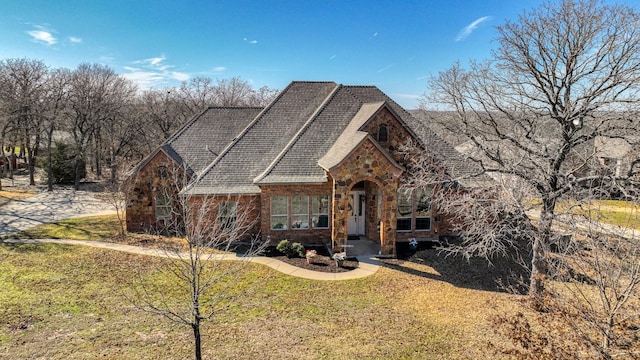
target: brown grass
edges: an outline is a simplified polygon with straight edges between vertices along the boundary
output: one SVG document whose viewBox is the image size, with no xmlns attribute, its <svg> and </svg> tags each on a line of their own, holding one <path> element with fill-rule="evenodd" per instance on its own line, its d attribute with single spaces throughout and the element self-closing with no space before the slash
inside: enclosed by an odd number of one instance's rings
<svg viewBox="0 0 640 360">
<path fill-rule="evenodd" d="M 270 359 L 294 358 L 301 359 L 463 359 L 496 358 L 486 345 L 489 340 L 497 341 L 486 319 L 498 309 L 509 309 L 514 306 L 513 296 L 499 292 L 456 286 L 441 279 L 448 278 L 426 263 L 398 262 L 394 266 L 384 267 L 368 278 L 338 282 L 311 281 L 283 275 L 263 266 L 252 264 L 239 285 L 260 282 L 257 292 L 212 322 L 204 323 L 203 346 L 206 358 L 217 359 L 253 358 Z M 90 248 L 53 245 L 6 245 L 0 245 L 0 295 L 2 327 L 0 331 L 0 358 L 86 359 L 91 358 L 144 359 L 182 359 L 191 357 L 190 330 L 149 314 L 137 311 L 123 296 L 128 280 L 140 273 L 147 273 L 160 263 L 160 259 Z"/>
</svg>

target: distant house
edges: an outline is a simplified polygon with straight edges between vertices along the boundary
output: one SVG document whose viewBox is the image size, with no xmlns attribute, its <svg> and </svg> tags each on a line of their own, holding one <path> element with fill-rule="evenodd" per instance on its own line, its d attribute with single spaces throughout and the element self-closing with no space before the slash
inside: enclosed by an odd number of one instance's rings
<svg viewBox="0 0 640 360">
<path fill-rule="evenodd" d="M 197 180 L 179 189 L 179 196 L 189 195 L 189 199 L 213 195 L 225 203 L 218 216 L 226 216 L 229 209 L 252 208 L 258 221 L 253 232 L 274 242 L 283 239 L 305 243 L 331 242 L 334 250 L 340 249 L 352 239 L 365 238 L 378 244 L 382 254 L 395 254 L 396 241 L 406 241 L 410 238 L 432 239 L 447 231 L 447 219 L 440 217 L 430 202 L 433 189 L 420 189 L 410 192 L 401 189 L 401 177 L 405 171 L 404 160 L 397 148 L 410 138 L 444 164 L 454 164 L 457 171 L 465 171 L 465 161 L 460 154 L 377 88 L 373 86 L 347 86 L 329 82 L 292 82 L 266 108 L 232 107 L 210 107 L 192 119 L 132 170 L 130 191 L 126 218 L 128 231 L 140 231 L 163 226 L 170 214 L 171 201 L 157 191 L 156 187 L 166 175 L 166 163 L 182 167 L 190 177 Z"/>
</svg>

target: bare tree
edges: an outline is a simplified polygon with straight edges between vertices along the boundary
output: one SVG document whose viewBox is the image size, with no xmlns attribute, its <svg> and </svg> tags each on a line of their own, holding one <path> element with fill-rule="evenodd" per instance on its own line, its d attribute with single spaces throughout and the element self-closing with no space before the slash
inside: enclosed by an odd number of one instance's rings
<svg viewBox="0 0 640 360">
<path fill-rule="evenodd" d="M 119 111 L 124 107 L 127 100 L 135 94 L 135 89 L 129 81 L 118 75 L 109 67 L 97 64 L 90 64 L 84 63 L 72 72 L 69 90 L 69 98 L 70 104 L 67 111 L 68 129 L 72 134 L 77 153 L 75 162 L 76 166 L 75 188 L 79 188 L 81 169 L 87 157 L 87 152 L 92 141 L 94 142 L 95 157 L 100 158 L 101 143 L 102 135 L 101 130 L 105 123 L 119 115 Z M 99 162 L 96 168 L 100 168 Z"/>
<path fill-rule="evenodd" d="M 139 121 L 145 124 L 145 130 L 141 135 L 147 140 L 145 145 L 148 147 L 144 153 L 149 153 L 157 146 L 167 139 L 183 124 L 194 114 L 185 106 L 184 106 L 180 97 L 181 92 L 174 88 L 167 89 L 149 90 L 144 92 L 138 97 L 138 101 L 136 113 L 139 115 Z"/>
<path fill-rule="evenodd" d="M 154 273 L 139 275 L 132 287 L 131 301 L 142 310 L 162 316 L 176 323 L 189 326 L 193 334 L 195 359 L 202 359 L 201 325 L 235 305 L 257 284 L 248 285 L 247 280 L 241 280 L 251 257 L 262 252 L 267 243 L 257 243 L 257 235 L 251 233 L 256 223 L 255 210 L 259 203 L 237 196 L 219 197 L 190 195 L 182 189 L 198 180 L 188 181 L 185 171 L 169 164 L 159 166 L 160 178 L 154 181 L 156 215 L 162 219 L 162 226 L 158 226 L 156 232 L 172 235 L 185 240 L 179 244 L 165 243 L 161 250 L 165 261 L 154 269 Z M 233 253 L 241 240 L 246 240 L 244 256 L 237 256 Z"/>
<path fill-rule="evenodd" d="M 640 16 L 628 6 L 604 5 L 596 1 L 579 1 L 565 0 L 558 3 L 548 3 L 498 27 L 497 49 L 492 52 L 494 58 L 485 62 L 472 62 L 466 70 L 458 64 L 430 79 L 428 102 L 442 104 L 452 111 L 443 126 L 459 137 L 461 148 L 467 148 L 466 154 L 479 166 L 479 173 L 492 175 L 506 193 L 497 197 L 495 192 L 476 192 L 477 200 L 493 204 L 502 213 L 493 213 L 490 221 L 486 221 L 489 236 L 485 237 L 480 233 L 473 237 L 477 255 L 487 255 L 503 247 L 494 236 L 497 224 L 505 225 L 503 214 L 513 219 L 523 219 L 538 199 L 539 218 L 535 226 L 526 226 L 527 234 L 519 237 L 529 244 L 532 252 L 529 292 L 537 295 L 544 290 L 544 281 L 548 274 L 548 249 L 556 240 L 552 228 L 558 217 L 558 202 L 571 196 L 578 196 L 575 190 L 602 185 L 603 192 L 615 186 L 621 194 L 627 192 L 634 179 L 625 171 L 617 172 L 599 171 L 600 150 L 594 145 L 597 140 L 617 140 L 633 145 L 639 138 L 638 113 L 640 82 L 640 34 L 638 28 Z M 445 177 L 431 180 L 456 182 Z"/>
<path fill-rule="evenodd" d="M 30 185 L 35 185 L 34 175 L 38 149 L 40 144 L 44 124 L 43 109 L 44 96 L 49 70 L 42 61 L 23 59 L 8 59 L 0 62 L 0 83 L 0 96 L 2 96 L 6 115 L 14 130 L 14 136 L 21 146 L 21 151 L 26 156 L 29 170 Z"/>
<path fill-rule="evenodd" d="M 46 128 L 45 137 L 47 153 L 47 181 L 48 191 L 52 191 L 54 178 L 52 167 L 52 147 L 54 140 L 54 132 L 59 129 L 63 128 L 62 124 L 63 116 L 65 110 L 68 103 L 68 88 L 70 76 L 70 70 L 62 68 L 51 71 L 44 102 L 44 106 L 45 128 Z"/>
</svg>

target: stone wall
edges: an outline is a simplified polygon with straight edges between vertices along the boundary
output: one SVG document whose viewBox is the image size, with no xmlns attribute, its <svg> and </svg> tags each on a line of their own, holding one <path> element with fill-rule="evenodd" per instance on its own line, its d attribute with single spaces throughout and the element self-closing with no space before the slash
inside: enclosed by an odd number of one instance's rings
<svg viewBox="0 0 640 360">
<path fill-rule="evenodd" d="M 397 191 L 402 170 L 390 161 L 374 144 L 371 140 L 367 139 L 339 165 L 329 171 L 334 180 L 333 191 L 332 217 L 333 221 L 332 238 L 334 250 L 340 250 L 347 240 L 348 204 L 348 193 L 354 185 L 362 181 L 367 181 L 375 184 L 377 188 L 382 189 L 383 202 L 380 228 L 381 248 L 382 254 L 395 254 L 396 231 Z"/>
<path fill-rule="evenodd" d="M 177 195 L 182 188 L 181 183 L 185 183 L 186 179 L 181 168 L 163 152 L 159 151 L 147 163 L 128 179 L 125 184 L 126 208 L 126 223 L 127 231 L 138 232 L 154 231 L 165 227 L 165 221 L 156 219 L 156 210 L 155 197 L 159 194 L 169 194 L 173 199 L 172 204 L 178 204 Z"/>
</svg>

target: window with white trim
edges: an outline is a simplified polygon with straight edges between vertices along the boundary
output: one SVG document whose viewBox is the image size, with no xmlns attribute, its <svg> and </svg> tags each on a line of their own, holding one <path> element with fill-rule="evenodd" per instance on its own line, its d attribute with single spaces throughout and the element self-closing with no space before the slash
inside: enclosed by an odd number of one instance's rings
<svg viewBox="0 0 640 360">
<path fill-rule="evenodd" d="M 415 225 L 416 230 L 431 230 L 431 208 L 432 188 L 421 188 L 415 190 L 415 201 L 416 205 L 415 210 L 415 216 L 416 220 Z"/>
<path fill-rule="evenodd" d="M 291 229 L 309 229 L 309 197 L 306 195 L 293 195 L 292 198 L 292 206 Z"/>
<path fill-rule="evenodd" d="M 311 223 L 313 228 L 329 228 L 329 195 L 312 195 L 312 219 Z"/>
<path fill-rule="evenodd" d="M 155 202 L 156 220 L 171 220 L 172 216 L 171 200 L 169 196 L 165 194 L 160 194 L 155 196 Z"/>
<path fill-rule="evenodd" d="M 284 230 L 288 229 L 288 196 L 271 196 L 271 229 L 275 229 Z"/>
<path fill-rule="evenodd" d="M 399 231 L 408 231 L 412 230 L 412 223 L 413 209 L 412 194 L 411 189 L 398 189 L 397 212 L 397 222 L 396 229 Z"/>
<path fill-rule="evenodd" d="M 219 213 L 218 220 L 219 218 L 220 227 L 224 229 L 228 228 L 232 228 L 236 226 L 237 216 L 237 202 L 221 202 L 219 205 Z"/>
</svg>

